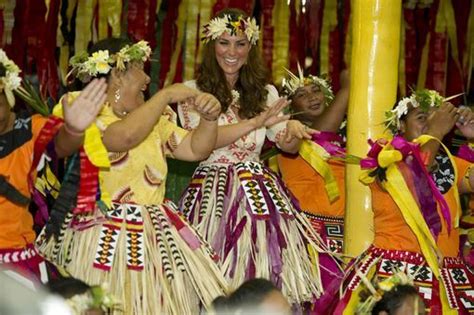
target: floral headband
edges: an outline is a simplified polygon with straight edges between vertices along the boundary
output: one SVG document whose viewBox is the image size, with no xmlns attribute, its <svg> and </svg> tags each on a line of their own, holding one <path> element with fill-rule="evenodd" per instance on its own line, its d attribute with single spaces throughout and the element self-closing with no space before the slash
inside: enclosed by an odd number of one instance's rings
<svg viewBox="0 0 474 315">
<path fill-rule="evenodd" d="M 10 59 L 7 56 L 3 49 L 0 49 L 0 62 L 5 69 L 5 73 L 0 74 L 0 92 L 4 92 L 11 108 L 15 105 L 15 98 L 12 92 L 18 88 L 19 88 L 22 80 L 19 76 L 20 70 L 18 66 Z"/>
<path fill-rule="evenodd" d="M 289 97 L 293 96 L 298 88 L 313 84 L 318 85 L 324 94 L 326 107 L 334 100 L 334 95 L 330 84 L 327 79 L 311 75 L 304 77 L 303 71 L 300 65 L 298 63 L 298 76 L 294 74 L 289 70 L 285 68 L 286 71 L 288 72 L 289 78 L 284 78 L 282 82 L 283 93 Z"/>
<path fill-rule="evenodd" d="M 110 310 L 119 310 L 120 303 L 113 295 L 109 293 L 108 284 L 103 284 L 100 286 L 93 286 L 89 290 L 82 294 L 77 294 L 70 298 L 65 301 L 71 308 L 75 314 L 84 314 L 88 310 L 96 308 L 102 310 L 103 312 L 108 314 Z"/>
<path fill-rule="evenodd" d="M 72 68 L 68 75 L 72 73 L 83 82 L 87 82 L 91 80 L 91 78 L 95 77 L 100 74 L 107 74 L 114 66 L 121 71 L 125 70 L 125 64 L 131 62 L 137 61 L 144 62 L 148 60 L 151 54 L 151 49 L 147 42 L 142 40 L 132 45 L 127 45 L 121 49 L 117 54 L 110 55 L 108 50 L 100 50 L 89 56 L 87 52 L 82 52 L 77 54 L 70 59 L 70 63 Z"/>
<path fill-rule="evenodd" d="M 420 108 L 424 112 L 428 112 L 430 108 L 438 108 L 445 100 L 438 92 L 434 90 L 423 89 L 421 90 L 415 91 L 408 97 L 403 98 L 399 101 L 394 109 L 385 112 L 385 119 L 384 123 L 387 129 L 390 129 L 393 134 L 396 134 L 400 129 L 400 119 L 408 113 L 408 106 L 410 105 L 414 108 Z"/>
<path fill-rule="evenodd" d="M 227 32 L 232 36 L 240 35 L 245 34 L 248 40 L 252 45 L 256 44 L 259 38 L 259 27 L 257 26 L 255 18 L 251 18 L 249 17 L 245 18 L 241 15 L 237 16 L 226 14 L 222 17 L 217 17 L 211 20 L 208 24 L 204 25 L 203 35 L 201 39 L 204 43 L 208 43 L 211 40 L 215 40 L 225 32 Z"/>
</svg>

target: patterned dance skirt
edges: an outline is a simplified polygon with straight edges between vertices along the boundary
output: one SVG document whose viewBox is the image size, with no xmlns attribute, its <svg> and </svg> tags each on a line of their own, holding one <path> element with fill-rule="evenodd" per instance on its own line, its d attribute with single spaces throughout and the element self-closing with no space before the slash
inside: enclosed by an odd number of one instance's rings
<svg viewBox="0 0 474 315">
<path fill-rule="evenodd" d="M 342 298 L 333 313 L 341 315 L 348 305 L 354 305 L 354 301 L 358 299 L 363 286 L 361 277 L 355 273 L 356 268 L 371 282 L 376 276 L 380 279 L 389 277 L 398 272 L 404 272 L 412 278 L 420 296 L 423 300 L 426 307 L 427 314 L 470 314 L 474 312 L 474 275 L 459 258 L 445 257 L 440 272 L 440 279 L 436 278 L 424 258 L 420 253 L 392 250 L 387 250 L 371 247 L 357 260 L 352 262 L 348 269 L 347 276 L 343 286 L 345 290 Z"/>
<path fill-rule="evenodd" d="M 100 215 L 93 217 L 81 217 L 68 214 L 57 239 L 51 237 L 48 241 L 43 230 L 37 240 L 37 247 L 43 256 L 73 276 L 91 285 L 107 283 L 113 295 L 122 303 L 121 310 L 115 313 L 136 314 L 200 314 L 200 302 L 207 308 L 216 297 L 227 292 L 227 284 L 216 264 L 217 257 L 211 248 L 182 217 L 170 201 L 160 205 L 145 205 L 114 203 L 106 218 Z"/>
<path fill-rule="evenodd" d="M 304 214 L 308 219 L 312 226 L 320 236 L 331 252 L 342 254 L 343 250 L 344 223 L 344 218 L 342 217 L 325 216 L 312 214 L 305 211 L 304 210 Z"/>
<path fill-rule="evenodd" d="M 191 182 L 185 191 L 180 202 L 180 209 L 199 232 L 211 245 L 220 257 L 221 267 L 233 290 L 246 280 L 257 277 L 269 279 L 279 287 L 291 303 L 298 304 L 314 301 L 322 293 L 321 272 L 340 274 L 340 269 L 323 268 L 319 263 L 322 255 L 328 256 L 328 250 L 305 217 L 299 213 L 295 202 L 281 180 L 267 168 L 260 163 L 254 162 L 242 162 L 234 164 L 218 164 L 202 165 L 196 169 Z"/>
</svg>

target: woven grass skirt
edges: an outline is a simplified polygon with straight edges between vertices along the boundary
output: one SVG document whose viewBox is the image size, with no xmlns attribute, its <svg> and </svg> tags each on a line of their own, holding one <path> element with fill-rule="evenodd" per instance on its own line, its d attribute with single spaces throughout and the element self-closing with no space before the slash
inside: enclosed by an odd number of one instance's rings
<svg viewBox="0 0 474 315">
<path fill-rule="evenodd" d="M 199 237 L 191 226 L 178 213 L 174 205 L 170 201 L 160 205 L 143 206 L 134 204 L 113 203 L 113 209 L 109 211 L 107 219 L 98 215 L 94 218 L 89 217 L 67 216 L 58 239 L 51 238 L 46 240 L 44 230 L 37 239 L 37 247 L 43 256 L 73 276 L 91 285 L 108 283 L 112 294 L 122 302 L 121 310 L 115 313 L 136 314 L 199 314 L 201 301 L 206 309 L 216 297 L 227 292 L 226 282 L 216 264 L 217 257 L 211 247 Z"/>
<path fill-rule="evenodd" d="M 197 168 L 190 184 L 185 191 L 180 201 L 180 208 L 189 220 L 216 251 L 220 258 L 221 267 L 233 290 L 246 280 L 258 277 L 269 279 L 279 287 L 291 303 L 298 304 L 314 301 L 322 293 L 321 272 L 338 272 L 334 270 L 328 270 L 319 264 L 319 255 L 326 255 L 327 249 L 306 218 L 299 213 L 297 204 L 280 179 L 269 169 L 257 162 L 243 162 L 234 164 L 218 164 L 204 165 Z"/>
</svg>

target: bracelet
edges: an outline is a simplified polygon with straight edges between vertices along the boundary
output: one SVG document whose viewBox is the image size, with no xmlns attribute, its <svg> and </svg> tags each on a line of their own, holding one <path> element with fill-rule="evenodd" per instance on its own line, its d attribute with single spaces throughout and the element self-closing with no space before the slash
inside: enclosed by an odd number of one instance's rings
<svg viewBox="0 0 474 315">
<path fill-rule="evenodd" d="M 73 136 L 80 137 L 84 136 L 84 131 L 80 132 L 74 131 L 70 129 L 66 123 L 63 124 L 64 130 L 65 132 Z"/>
<path fill-rule="evenodd" d="M 210 120 L 211 119 L 207 119 L 203 117 L 200 117 L 204 120 L 210 122 L 214 122 L 220 117 L 215 117 L 217 118 Z"/>
</svg>

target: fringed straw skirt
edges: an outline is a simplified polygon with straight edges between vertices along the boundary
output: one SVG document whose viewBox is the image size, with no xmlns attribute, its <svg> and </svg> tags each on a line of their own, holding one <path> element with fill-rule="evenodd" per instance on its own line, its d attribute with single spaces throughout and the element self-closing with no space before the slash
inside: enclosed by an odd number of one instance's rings
<svg viewBox="0 0 474 315">
<path fill-rule="evenodd" d="M 298 213 L 296 203 L 279 178 L 261 163 L 253 162 L 243 162 L 234 164 L 212 164 L 198 167 L 193 176 L 191 183 L 185 191 L 180 202 L 180 209 L 199 232 L 211 245 L 220 257 L 221 268 L 229 281 L 231 288 L 234 289 L 247 279 L 259 277 L 269 279 L 279 287 L 291 303 L 298 304 L 314 301 L 322 292 L 320 271 L 337 273 L 337 270 L 327 270 L 319 267 L 319 254 L 328 251 L 305 217 Z"/>
<path fill-rule="evenodd" d="M 193 229 L 178 213 L 171 201 L 164 204 L 145 206 L 114 203 L 113 209 L 108 211 L 108 219 L 79 218 L 69 214 L 66 218 L 57 241 L 52 237 L 47 241 L 44 230 L 37 239 L 37 248 L 46 258 L 75 277 L 91 285 L 107 283 L 113 295 L 122 303 L 120 311 L 114 313 L 137 314 L 200 314 L 200 301 L 207 308 L 217 296 L 227 293 L 227 284 L 216 264 L 217 257 L 211 247 L 198 236 Z M 96 223 L 88 225 L 88 220 Z"/>
</svg>

